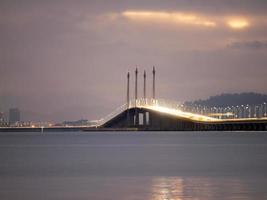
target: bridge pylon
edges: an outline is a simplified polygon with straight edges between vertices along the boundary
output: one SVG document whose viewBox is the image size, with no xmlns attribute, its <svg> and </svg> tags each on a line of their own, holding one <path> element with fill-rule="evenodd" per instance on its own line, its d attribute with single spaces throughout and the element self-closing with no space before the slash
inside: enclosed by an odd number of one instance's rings
<svg viewBox="0 0 267 200">
<path fill-rule="evenodd" d="M 135 110 L 134 121 L 134 125 L 138 125 L 139 124 L 139 120 L 137 119 L 139 119 L 137 110 L 137 106 L 138 92 L 138 70 L 136 66 L 135 75 Z"/>
<path fill-rule="evenodd" d="M 127 121 L 128 127 L 130 124 L 130 116 L 129 112 L 130 104 L 130 74 L 128 71 L 127 76 Z"/>
<path fill-rule="evenodd" d="M 152 98 L 155 99 L 155 75 L 156 73 L 154 65 L 153 67 L 153 72 L 152 70 L 153 76 L 153 89 L 152 94 L 153 92 Z"/>
</svg>

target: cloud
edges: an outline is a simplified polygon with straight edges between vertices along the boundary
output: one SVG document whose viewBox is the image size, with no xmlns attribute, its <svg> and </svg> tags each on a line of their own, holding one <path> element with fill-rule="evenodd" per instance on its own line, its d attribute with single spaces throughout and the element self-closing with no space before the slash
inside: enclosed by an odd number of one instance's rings
<svg viewBox="0 0 267 200">
<path fill-rule="evenodd" d="M 246 28 L 250 26 L 250 22 L 247 19 L 243 18 L 233 18 L 226 21 L 227 24 L 230 28 L 240 30 Z"/>
<path fill-rule="evenodd" d="M 124 11 L 121 15 L 131 20 L 138 21 L 156 22 L 169 23 L 177 24 L 192 25 L 202 26 L 209 27 L 215 27 L 216 25 L 215 21 L 212 20 L 202 16 L 192 13 L 175 12 L 171 12 L 147 11 Z"/>
<path fill-rule="evenodd" d="M 243 41 L 233 42 L 229 44 L 228 45 L 229 48 L 238 49 L 253 49 L 251 50 L 260 49 L 267 49 L 267 41 L 260 41 L 256 40 L 254 41 Z"/>
<path fill-rule="evenodd" d="M 249 15 L 249 14 L 244 15 L 221 13 L 212 13 L 214 14 L 209 13 L 193 11 L 179 10 L 166 10 L 162 11 L 149 9 L 150 10 L 125 10 L 121 12 L 113 13 L 108 18 L 119 21 L 123 18 L 130 22 L 134 22 L 140 24 L 150 24 L 158 26 L 159 24 L 163 24 L 174 27 L 189 26 L 211 28 L 210 30 L 215 28 L 220 29 L 244 30 L 250 28 L 255 28 L 254 21 L 262 25 L 264 20 L 262 17 Z"/>
</svg>

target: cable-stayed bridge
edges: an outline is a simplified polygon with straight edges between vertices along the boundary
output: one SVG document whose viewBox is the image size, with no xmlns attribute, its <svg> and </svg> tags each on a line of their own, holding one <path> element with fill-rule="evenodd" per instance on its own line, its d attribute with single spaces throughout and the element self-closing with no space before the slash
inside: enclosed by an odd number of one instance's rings
<svg viewBox="0 0 267 200">
<path fill-rule="evenodd" d="M 86 126 L 63 126 L 41 127 L 0 127 L 0 132 L 5 131 L 45 131 L 67 131 L 84 130 L 91 131 L 134 130 L 143 130 L 176 131 L 211 131 L 215 130 L 224 131 L 267 131 L 267 108 L 266 101 L 256 105 L 241 105 L 222 107 L 210 107 L 201 105 L 187 104 L 169 100 L 156 98 L 156 89 L 155 85 L 156 81 L 156 72 L 153 66 L 152 75 L 152 97 L 148 99 L 146 91 L 146 82 L 147 76 L 146 71 L 144 71 L 143 78 L 143 96 L 138 98 L 138 69 L 135 70 L 134 98 L 130 100 L 130 73 L 127 74 L 127 89 L 126 102 L 111 113 L 99 120 L 96 120 L 94 125 Z"/>
<path fill-rule="evenodd" d="M 266 113 L 262 113 L 263 116 L 259 117 L 238 117 L 239 109 L 236 113 L 230 112 L 229 107 L 221 110 L 225 111 L 221 113 L 218 112 L 214 113 L 209 112 L 213 108 L 208 108 L 198 109 L 198 114 L 187 110 L 194 110 L 194 107 L 190 108 L 180 103 L 174 103 L 176 102 L 160 99 L 143 99 L 132 100 L 118 108 L 113 112 L 97 122 L 97 128 L 125 129 L 150 130 L 182 130 L 230 130 L 267 130 L 267 120 Z M 232 111 L 236 111 L 233 107 Z"/>
<path fill-rule="evenodd" d="M 157 99 L 156 96 L 155 78 L 156 72 L 153 66 L 152 77 L 152 98 L 147 98 L 146 89 L 146 82 L 147 76 L 146 71 L 144 71 L 143 78 L 143 98 L 138 98 L 138 69 L 135 70 L 135 78 L 134 99 L 130 100 L 130 73 L 127 74 L 127 100 L 125 104 L 121 106 L 105 117 L 97 121 L 97 123 L 93 128 L 101 129 L 128 130 L 134 129 L 139 130 L 163 130 L 167 131 L 174 130 L 241 130 L 267 130 L 267 107 L 265 102 L 259 105 L 244 105 L 223 107 L 209 107 L 198 105 L 188 105 L 169 100 Z"/>
</svg>

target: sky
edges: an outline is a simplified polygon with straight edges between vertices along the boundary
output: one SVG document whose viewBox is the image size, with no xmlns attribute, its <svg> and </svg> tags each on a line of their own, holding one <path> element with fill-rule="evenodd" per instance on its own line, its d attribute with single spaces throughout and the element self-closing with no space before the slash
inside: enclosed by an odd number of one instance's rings
<svg viewBox="0 0 267 200">
<path fill-rule="evenodd" d="M 133 98 L 134 84 L 134 71 L 137 66 L 139 70 L 139 97 L 142 93 L 142 74 L 145 69 L 147 73 L 147 85 L 148 97 L 152 92 L 152 66 L 156 67 L 156 97 L 164 99 L 169 99 L 181 102 L 188 100 L 203 99 L 216 94 L 254 91 L 267 94 L 267 1 L 263 0 L 152 0 L 148 1 L 142 0 L 52 0 L 0 0 L 0 109 L 4 111 L 11 107 L 19 107 L 22 111 L 22 120 L 40 120 L 57 121 L 81 119 L 99 119 L 126 102 L 126 75 L 129 70 L 131 77 L 131 94 Z"/>
</svg>

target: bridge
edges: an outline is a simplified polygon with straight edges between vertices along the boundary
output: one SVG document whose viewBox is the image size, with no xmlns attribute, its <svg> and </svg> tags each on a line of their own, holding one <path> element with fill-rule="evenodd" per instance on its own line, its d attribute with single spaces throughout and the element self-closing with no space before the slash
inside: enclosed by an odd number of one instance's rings
<svg viewBox="0 0 267 200">
<path fill-rule="evenodd" d="M 255 118 L 256 117 L 247 118 L 218 118 L 209 116 L 210 114 L 206 115 L 185 111 L 180 108 L 181 104 L 174 105 L 169 103 L 169 105 L 166 100 L 150 99 L 138 99 L 135 103 L 135 100 L 131 101 L 129 105 L 125 104 L 104 118 L 98 121 L 97 126 L 99 128 L 119 130 L 134 130 L 132 129 L 141 130 L 176 131 L 211 131 L 215 130 L 228 131 L 236 131 L 240 130 L 255 131 L 263 131 L 267 130 L 267 117 Z M 225 116 L 223 112 L 220 116 Z"/>
<path fill-rule="evenodd" d="M 155 68 L 153 67 L 152 75 L 153 73 L 152 98 L 147 98 L 146 91 L 146 71 L 144 71 L 143 80 L 143 97 L 138 99 L 138 69 L 135 70 L 135 90 L 134 99 L 130 99 L 130 73 L 127 74 L 127 100 L 125 104 L 121 106 L 105 117 L 99 120 L 95 126 L 90 128 L 102 130 L 137 130 L 170 131 L 211 131 L 215 130 L 222 131 L 237 131 L 241 130 L 252 131 L 266 131 L 267 129 L 266 103 L 264 102 L 259 105 L 241 105 L 222 108 L 223 107 L 209 107 L 198 105 L 187 105 L 178 102 L 160 99 L 157 99 L 155 93 Z"/>
<path fill-rule="evenodd" d="M 138 98 L 138 69 L 135 70 L 135 79 L 134 98 L 130 100 L 130 73 L 127 74 L 127 89 L 126 102 L 111 113 L 99 120 L 96 120 L 96 125 L 86 126 L 66 126 L 38 127 L 0 127 L 0 132 L 36 131 L 36 132 L 59 131 L 78 131 L 82 130 L 89 131 L 121 131 L 129 130 L 152 131 L 267 131 L 267 106 L 266 101 L 256 105 L 241 105 L 222 107 L 209 107 L 201 105 L 190 105 L 179 102 L 156 98 L 155 76 L 156 74 L 155 68 L 153 66 L 152 77 L 152 97 L 148 99 L 146 92 L 146 80 L 147 76 L 145 70 L 143 76 L 143 96 Z"/>
</svg>

